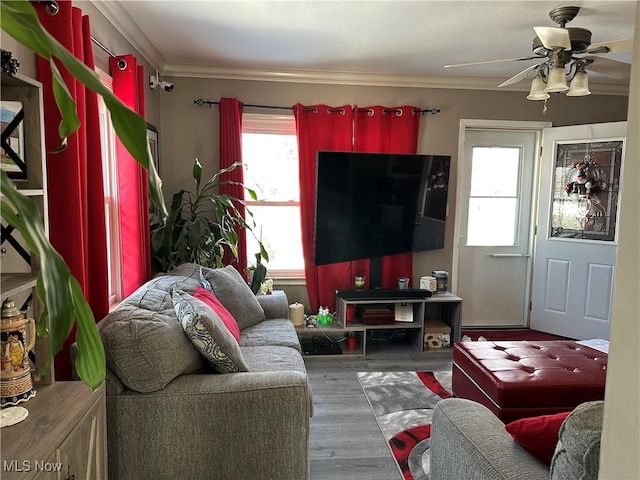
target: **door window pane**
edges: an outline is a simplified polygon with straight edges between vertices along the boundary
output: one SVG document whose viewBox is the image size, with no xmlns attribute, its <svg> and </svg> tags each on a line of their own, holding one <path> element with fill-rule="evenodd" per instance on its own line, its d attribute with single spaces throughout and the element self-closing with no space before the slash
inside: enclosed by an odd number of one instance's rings
<svg viewBox="0 0 640 480">
<path fill-rule="evenodd" d="M 470 196 L 475 197 L 480 196 L 499 197 L 508 196 L 513 197 L 517 196 L 518 188 L 520 148 L 488 147 L 474 147 L 472 155 L 472 171 Z"/>
<path fill-rule="evenodd" d="M 472 152 L 472 166 L 467 229 L 467 246 L 512 246 L 516 244 L 516 236 L 518 217 L 518 198 L 521 149 L 516 147 L 473 147 Z"/>
<path fill-rule="evenodd" d="M 513 198 L 470 198 L 469 203 L 469 216 L 467 238 L 467 245 L 472 246 L 511 246 L 515 245 L 515 238 L 517 215 L 517 199 Z"/>
</svg>

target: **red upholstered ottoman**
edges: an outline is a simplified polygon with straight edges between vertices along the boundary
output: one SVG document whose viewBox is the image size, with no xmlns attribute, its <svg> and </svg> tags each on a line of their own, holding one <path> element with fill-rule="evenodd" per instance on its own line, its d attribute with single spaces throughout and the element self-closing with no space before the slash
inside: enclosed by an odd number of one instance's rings
<svg viewBox="0 0 640 480">
<path fill-rule="evenodd" d="M 570 411 L 579 404 L 588 401 L 604 399 L 607 354 L 578 344 L 573 341 L 540 341 L 488 342 L 459 342 L 454 345 L 452 387 L 455 396 L 476 401 L 488 407 L 505 423 L 521 418 Z"/>
</svg>

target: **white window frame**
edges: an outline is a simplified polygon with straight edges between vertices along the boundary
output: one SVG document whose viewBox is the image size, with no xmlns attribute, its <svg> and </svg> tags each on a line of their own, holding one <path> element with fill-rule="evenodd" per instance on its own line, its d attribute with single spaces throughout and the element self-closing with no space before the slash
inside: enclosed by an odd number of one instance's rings
<svg viewBox="0 0 640 480">
<path fill-rule="evenodd" d="M 244 113 L 242 119 L 242 133 L 276 134 L 289 135 L 296 135 L 295 122 L 293 114 L 287 115 L 279 115 L 248 113 Z M 305 275 L 304 265 L 301 269 L 270 270 L 267 263 L 268 275 L 280 280 L 294 280 L 289 283 L 304 283 Z M 249 197 L 244 199 L 247 207 L 250 211 L 252 206 L 268 206 L 272 207 L 283 206 L 290 206 L 300 208 L 300 201 L 284 201 L 254 200 Z M 247 257 L 250 262 L 252 256 L 247 253 Z"/>
<path fill-rule="evenodd" d="M 110 115 L 101 96 L 97 95 L 100 115 L 107 120 L 107 128 L 103 128 L 102 121 L 100 127 L 103 154 L 106 152 L 107 159 L 103 158 L 103 176 L 109 188 L 105 190 L 105 211 L 109 210 L 108 221 L 106 225 L 108 249 L 109 289 L 109 304 L 111 309 L 123 300 L 121 256 L 119 206 L 118 185 L 117 155 L 116 142 L 117 138 L 112 124 Z M 108 89 L 112 91 L 112 77 L 100 69 L 96 68 L 100 80 Z"/>
</svg>

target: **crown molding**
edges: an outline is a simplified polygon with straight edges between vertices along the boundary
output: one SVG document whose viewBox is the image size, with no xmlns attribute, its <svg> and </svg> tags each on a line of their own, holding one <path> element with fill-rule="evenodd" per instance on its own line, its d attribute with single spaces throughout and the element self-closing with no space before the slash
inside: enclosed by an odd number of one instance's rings
<svg viewBox="0 0 640 480">
<path fill-rule="evenodd" d="M 154 69 L 158 71 L 162 70 L 167 61 L 135 23 L 118 3 L 112 0 L 90 0 L 90 2 L 107 20 L 144 58 Z"/>
<path fill-rule="evenodd" d="M 352 72 L 325 71 L 321 70 L 271 69 L 240 67 L 206 66 L 183 64 L 166 64 L 162 70 L 163 76 L 241 80 L 342 85 L 404 87 L 508 91 L 517 91 L 528 92 L 530 87 L 527 81 L 501 88 L 497 87 L 505 79 L 495 78 L 455 77 L 446 77 L 419 75 L 385 74 Z M 629 86 L 622 84 L 611 84 L 590 82 L 590 88 L 593 94 L 618 95 L 628 95 Z"/>
</svg>

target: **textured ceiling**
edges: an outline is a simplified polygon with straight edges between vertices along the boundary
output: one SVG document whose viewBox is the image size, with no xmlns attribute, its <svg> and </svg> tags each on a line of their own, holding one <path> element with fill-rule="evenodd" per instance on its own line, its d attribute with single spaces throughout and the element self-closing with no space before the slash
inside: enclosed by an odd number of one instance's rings
<svg viewBox="0 0 640 480">
<path fill-rule="evenodd" d="M 508 78 L 536 62 L 511 62 L 445 69 L 444 64 L 512 58 L 529 55 L 534 34 L 532 26 L 554 26 L 548 15 L 550 9 L 564 5 L 582 6 L 578 16 L 567 26 L 588 28 L 593 32 L 592 42 L 632 38 L 636 1 L 453 1 L 260 1 L 148 1 L 107 1 L 125 13 L 166 61 L 161 70 L 176 73 L 212 67 L 240 68 L 266 70 L 291 70 L 447 77 L 465 77 Z M 631 54 L 611 54 L 606 57 L 631 62 Z M 592 73 L 592 81 L 620 82 Z"/>
</svg>

